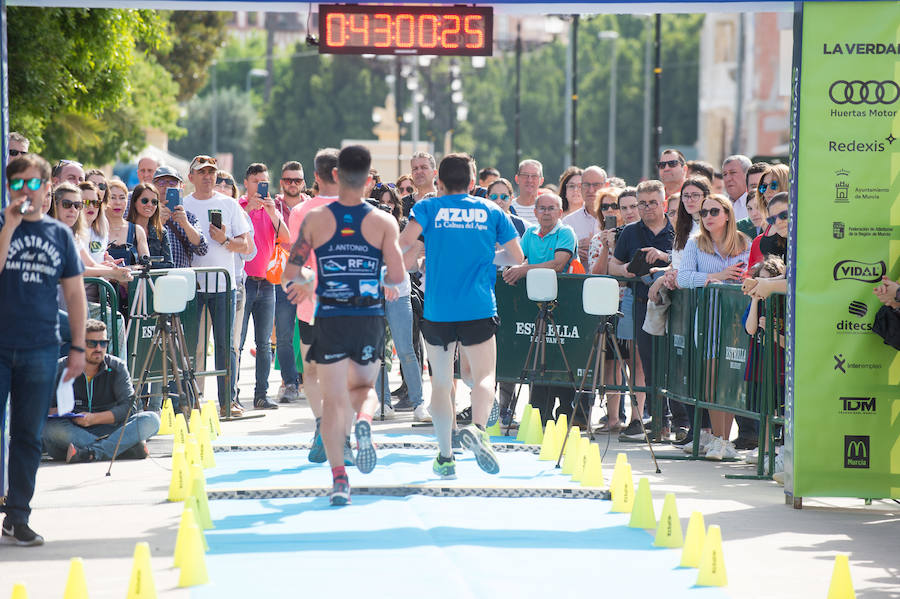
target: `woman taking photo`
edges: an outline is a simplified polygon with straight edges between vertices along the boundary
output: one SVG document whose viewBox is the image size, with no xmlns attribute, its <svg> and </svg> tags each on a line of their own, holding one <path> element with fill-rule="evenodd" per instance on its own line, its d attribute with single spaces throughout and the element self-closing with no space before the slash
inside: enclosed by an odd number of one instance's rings
<svg viewBox="0 0 900 599">
<path fill-rule="evenodd" d="M 789 192 L 789 169 L 784 165 L 773 165 L 763 172 L 757 190 L 757 197 L 763 197 L 761 205 L 763 211 L 770 217 L 784 211 L 784 208 L 771 208 L 769 205 L 777 195 L 784 198 L 783 202 L 786 204 Z M 753 240 L 749 257 L 748 268 L 762 261 L 770 254 L 778 255 L 784 259 L 786 252 L 786 230 L 787 226 L 785 221 L 785 237 L 780 237 L 777 232 L 777 228 L 772 225 L 768 225 L 763 232 Z M 775 219 L 776 225 L 779 219 Z"/>
<path fill-rule="evenodd" d="M 128 221 L 135 224 L 144 231 L 150 256 L 156 258 L 153 263 L 155 268 L 174 268 L 167 230 L 162 226 L 159 207 L 160 202 L 159 193 L 155 186 L 150 183 L 140 183 L 133 190 L 128 217 Z"/>
<path fill-rule="evenodd" d="M 749 258 L 749 239 L 737 230 L 732 203 L 725 196 L 711 195 L 702 204 L 700 211 L 700 230 L 698 235 L 690 238 L 685 246 L 677 276 L 678 286 L 682 288 L 696 288 L 724 282 L 739 282 Z M 703 448 L 707 459 L 718 460 L 737 457 L 737 451 L 729 438 L 734 418 L 733 414 L 710 409 L 709 414 L 713 436 Z"/>
<path fill-rule="evenodd" d="M 126 219 L 126 210 L 128 206 L 128 190 L 124 183 L 115 179 L 109 183 L 109 200 L 105 212 L 109 225 L 109 238 L 108 253 L 119 265 L 128 266 L 138 264 L 139 257 L 150 256 L 145 231 Z"/>
<path fill-rule="evenodd" d="M 599 231 L 592 237 L 589 245 L 587 271 L 592 274 L 607 274 L 608 260 L 610 248 L 608 244 L 603 243 L 603 239 L 611 240 L 614 244 L 614 234 L 612 230 L 625 223 L 620 223 L 620 215 L 618 199 L 623 190 L 611 187 L 607 187 L 596 191 L 595 209 L 596 207 L 595 217 L 599 224 Z"/>
</svg>

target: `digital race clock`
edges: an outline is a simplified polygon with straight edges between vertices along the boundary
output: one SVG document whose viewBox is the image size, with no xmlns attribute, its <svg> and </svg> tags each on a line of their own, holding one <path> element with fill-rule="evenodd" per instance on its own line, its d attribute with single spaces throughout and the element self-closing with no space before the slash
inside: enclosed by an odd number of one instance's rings
<svg viewBox="0 0 900 599">
<path fill-rule="evenodd" d="M 319 53 L 349 54 L 448 55 L 488 56 L 492 55 L 493 29 L 493 8 L 455 6 L 442 8 L 399 6 L 319 5 Z"/>
</svg>

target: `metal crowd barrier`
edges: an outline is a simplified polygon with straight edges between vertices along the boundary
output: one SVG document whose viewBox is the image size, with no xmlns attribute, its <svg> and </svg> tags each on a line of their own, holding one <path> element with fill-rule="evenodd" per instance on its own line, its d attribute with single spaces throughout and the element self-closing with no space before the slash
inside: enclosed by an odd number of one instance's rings
<svg viewBox="0 0 900 599">
<path fill-rule="evenodd" d="M 197 275 L 197 295 L 187 303 L 185 310 L 179 315 L 183 325 L 187 356 L 196 377 L 226 377 L 226 388 L 231 390 L 229 397 L 233 398 L 233 379 L 231 354 L 233 350 L 234 308 L 234 291 L 228 271 L 224 268 L 198 267 L 193 269 Z M 129 284 L 128 293 L 127 362 L 132 379 L 138 381 L 143 373 L 139 372 L 151 350 L 151 341 L 156 329 L 157 317 L 153 309 L 153 281 L 167 274 L 170 269 L 153 269 L 134 278 Z M 224 368 L 206 367 L 211 331 L 211 314 L 201 306 L 200 295 L 202 289 L 208 294 L 224 292 L 226 304 L 232 307 L 226 311 L 227 336 L 225 340 L 229 355 Z M 163 379 L 161 358 L 158 353 L 148 365 L 145 380 L 149 383 L 160 383 Z M 226 401 L 226 418 L 231 416 L 231 401 Z"/>
<path fill-rule="evenodd" d="M 737 285 L 717 285 L 704 288 L 677 290 L 671 293 L 666 335 L 653 337 L 653 379 L 640 386 L 636 384 L 636 343 L 629 341 L 628 371 L 635 391 L 646 392 L 653 419 L 649 432 L 658 440 L 665 423 L 665 402 L 671 400 L 701 408 L 727 411 L 759 422 L 758 447 L 774 447 L 774 430 L 783 423 L 784 385 L 784 352 L 781 345 L 785 327 L 785 298 L 783 294 L 774 294 L 764 302 L 767 325 L 756 341 L 747 335 L 743 326 L 743 316 L 750 300 Z M 562 343 L 578 386 L 587 367 L 586 388 L 590 383 L 593 368 L 586 364 L 598 318 L 586 314 L 582 307 L 582 284 L 588 275 L 560 274 L 558 278 L 558 306 L 552 311 L 558 328 L 546 337 L 546 374 L 530 373 L 527 382 L 557 386 L 570 386 L 561 354 L 553 346 Z M 538 309 L 537 303 L 528 300 L 524 281 L 512 287 L 498 278 L 495 289 L 501 323 L 497 333 L 497 381 L 516 382 L 522 376 Z M 621 373 L 616 372 L 616 384 L 608 387 L 610 391 L 624 393 L 627 389 Z M 699 432 L 702 414 L 700 409 L 695 409 L 693 427 Z M 635 279 L 617 278 L 620 282 L 634 290 Z M 632 319 L 632 340 L 643 324 Z M 698 458 L 699 438 L 699 433 L 694 438 L 693 459 Z M 769 451 L 769 473 L 774 469 L 774 451 Z M 764 463 L 759 463 L 756 477 L 763 477 Z"/>
<path fill-rule="evenodd" d="M 96 285 L 99 293 L 99 303 L 89 302 L 89 317 L 101 320 L 106 324 L 110 341 L 109 352 L 116 356 L 121 356 L 121 341 L 120 336 L 123 332 L 120 325 L 120 318 L 118 318 L 118 310 L 119 306 L 117 289 L 108 281 L 102 278 L 84 277 L 84 285 Z"/>
</svg>

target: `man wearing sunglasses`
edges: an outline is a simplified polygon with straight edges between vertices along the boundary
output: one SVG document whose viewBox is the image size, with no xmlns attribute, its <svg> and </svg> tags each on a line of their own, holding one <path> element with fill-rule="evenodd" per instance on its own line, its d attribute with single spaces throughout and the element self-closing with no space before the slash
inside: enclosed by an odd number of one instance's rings
<svg viewBox="0 0 900 599">
<path fill-rule="evenodd" d="M 607 185 L 607 174 L 604 169 L 595 164 L 586 168 L 582 174 L 581 190 L 584 200 L 582 208 L 571 213 L 562 220 L 563 224 L 570 226 L 575 232 L 578 242 L 578 258 L 586 266 L 588 262 L 588 252 L 590 241 L 597 231 L 599 224 L 594 215 L 596 213 L 595 206 L 597 192 Z"/>
<path fill-rule="evenodd" d="M 0 216 L 0 322 L 0 427 L 5 428 L 6 398 L 10 399 L 9 489 L 4 510 L 6 514 L 2 527 L 2 542 L 25 546 L 41 545 L 44 539 L 29 528 L 30 504 L 34 491 L 36 474 L 41 458 L 41 437 L 54 388 L 60 344 L 57 298 L 57 290 L 60 285 L 69 313 L 71 340 L 67 370 L 63 376 L 68 381 L 81 374 L 85 364 L 84 325 L 87 308 L 82 275 L 84 269 L 70 228 L 55 219 L 45 218 L 41 211 L 42 203 L 47 196 L 51 171 L 50 165 L 38 155 L 29 154 L 13 159 L 6 167 L 9 202 Z"/>
<path fill-rule="evenodd" d="M 186 268 L 191 266 L 191 259 L 194 255 L 203 256 L 209 251 L 206 236 L 199 230 L 197 217 L 192 213 L 187 211 L 181 203 L 171 208 L 167 199 L 168 189 L 173 188 L 179 190 L 179 197 L 184 186 L 182 177 L 175 168 L 163 165 L 157 168 L 153 176 L 153 183 L 158 189 L 161 202 L 160 207 L 160 218 L 167 230 L 172 258 L 175 268 Z"/>
<path fill-rule="evenodd" d="M 673 149 L 666 149 L 661 153 L 660 158 L 657 164 L 659 175 L 659 180 L 665 185 L 665 197 L 669 197 L 673 193 L 680 192 L 682 186 L 687 176 L 687 169 L 685 156 L 679 150 Z"/>
<path fill-rule="evenodd" d="M 17 132 L 10 132 L 8 139 L 8 153 L 7 164 L 16 157 L 27 154 L 31 142 L 24 136 Z"/>
<path fill-rule="evenodd" d="M 126 363 L 120 358 L 106 354 L 109 342 L 106 325 L 100 320 L 88 319 L 85 328 L 85 365 L 83 373 L 74 379 L 74 407 L 70 414 L 58 414 L 55 404 L 49 411 L 51 416 L 44 428 L 42 438 L 44 448 L 53 459 L 73 463 L 109 460 L 116 453 L 117 458 L 145 459 L 149 454 L 146 441 L 159 430 L 160 417 L 153 411 L 140 411 L 135 404 L 135 394 Z M 58 377 L 67 369 L 69 357 L 59 360 Z"/>
<path fill-rule="evenodd" d="M 416 189 L 415 193 L 407 195 L 402 198 L 403 212 L 404 216 L 409 216 L 412 206 L 427 194 L 436 192 L 435 182 L 437 175 L 437 171 L 435 158 L 431 155 L 425 152 L 419 152 L 414 154 L 410 160 L 411 175 Z"/>
</svg>

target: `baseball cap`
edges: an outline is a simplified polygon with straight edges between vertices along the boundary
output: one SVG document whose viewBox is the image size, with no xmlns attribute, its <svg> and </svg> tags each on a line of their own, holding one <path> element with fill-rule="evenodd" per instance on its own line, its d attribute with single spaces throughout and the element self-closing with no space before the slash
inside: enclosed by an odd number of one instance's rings
<svg viewBox="0 0 900 599">
<path fill-rule="evenodd" d="M 178 171 L 172 167 L 168 166 L 160 166 L 155 170 L 153 177 L 154 180 L 166 176 L 175 178 L 178 180 L 183 182 L 182 178 Z"/>
<path fill-rule="evenodd" d="M 194 157 L 191 163 L 190 168 L 191 172 L 202 169 L 203 168 L 213 166 L 211 167 L 217 168 L 217 162 L 215 158 L 205 155 L 199 155 Z"/>
</svg>

